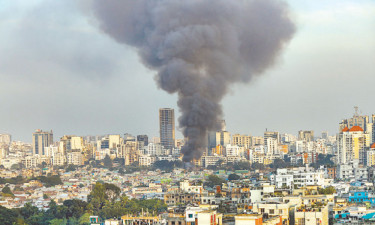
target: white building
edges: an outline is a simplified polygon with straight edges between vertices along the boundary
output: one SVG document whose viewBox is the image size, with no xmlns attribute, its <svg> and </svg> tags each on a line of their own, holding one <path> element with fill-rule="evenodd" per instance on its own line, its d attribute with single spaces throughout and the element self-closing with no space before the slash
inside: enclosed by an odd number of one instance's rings
<svg viewBox="0 0 375 225">
<path fill-rule="evenodd" d="M 142 155 L 144 156 L 139 156 L 139 164 L 140 166 L 144 166 L 149 167 L 153 165 L 156 160 L 156 157 L 148 155 Z"/>
<path fill-rule="evenodd" d="M 324 175 L 324 171 L 319 169 L 315 170 L 306 166 L 307 167 L 291 168 L 277 169 L 277 170 L 276 174 L 271 176 L 270 179 L 271 179 L 271 183 L 275 185 L 277 189 L 278 188 L 287 187 L 291 187 L 293 188 L 295 184 L 297 187 L 301 187 L 313 185 L 323 186 L 325 182 Z"/>
<path fill-rule="evenodd" d="M 70 164 L 79 166 L 84 164 L 83 154 L 81 152 L 77 151 L 75 151 L 67 153 L 67 162 L 69 166 Z"/>
<path fill-rule="evenodd" d="M 365 153 L 367 148 L 370 147 L 371 137 L 369 133 L 365 133 L 361 127 L 357 126 L 353 126 L 352 128 L 345 127 L 339 134 L 338 147 L 338 162 L 341 164 L 345 164 L 350 162 L 354 160 L 358 160 L 360 164 L 364 164 L 366 155 Z"/>
<path fill-rule="evenodd" d="M 244 148 L 245 147 L 240 147 L 236 145 L 233 145 L 230 144 L 226 145 L 226 156 L 229 157 L 235 157 L 242 156 L 240 157 L 244 156 L 245 151 Z"/>
</svg>

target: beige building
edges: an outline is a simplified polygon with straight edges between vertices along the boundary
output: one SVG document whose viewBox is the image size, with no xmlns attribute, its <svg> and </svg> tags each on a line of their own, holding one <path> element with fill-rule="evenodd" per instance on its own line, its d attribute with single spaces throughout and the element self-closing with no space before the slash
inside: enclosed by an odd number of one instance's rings
<svg viewBox="0 0 375 225">
<path fill-rule="evenodd" d="M 45 155 L 45 150 L 44 148 L 49 146 L 53 144 L 53 133 L 52 131 L 48 132 L 37 129 L 34 133 L 33 132 L 32 139 L 33 155 Z"/>
<path fill-rule="evenodd" d="M 139 166 L 144 166 L 149 167 L 153 165 L 156 160 L 156 157 L 147 155 L 142 155 L 144 156 L 139 156 Z"/>
<path fill-rule="evenodd" d="M 370 145 L 371 141 L 370 134 L 364 132 L 362 128 L 358 126 L 354 126 L 351 128 L 346 127 L 339 133 L 338 148 L 338 162 L 342 164 L 348 163 L 354 160 L 358 160 L 360 164 L 365 164 L 366 150 Z"/>
<path fill-rule="evenodd" d="M 373 143 L 370 148 L 367 152 L 367 166 L 371 167 L 371 166 L 375 165 L 375 143 Z"/>
<path fill-rule="evenodd" d="M 139 158 L 137 147 L 137 142 L 135 141 L 128 141 L 123 145 L 121 147 L 121 154 L 122 156 L 125 160 L 125 165 L 130 165 L 135 162 L 138 162 Z"/>
<path fill-rule="evenodd" d="M 310 142 L 314 141 L 314 131 L 302 131 L 302 130 L 298 132 L 298 140 L 303 141 Z"/>
<path fill-rule="evenodd" d="M 318 208 L 311 208 L 307 207 L 302 208 L 298 208 L 295 213 L 295 224 L 298 225 L 315 225 L 319 224 L 320 225 L 327 225 L 329 224 L 328 211 L 328 207 L 326 204 L 324 207 Z"/>
<path fill-rule="evenodd" d="M 252 145 L 255 146 L 264 145 L 264 137 L 257 137 L 253 136 L 252 139 Z"/>
<path fill-rule="evenodd" d="M 67 161 L 68 165 L 70 164 L 79 166 L 84 164 L 84 159 L 83 154 L 79 151 L 74 151 L 67 153 Z"/>
<path fill-rule="evenodd" d="M 253 205 L 253 212 L 259 214 L 263 214 L 267 213 L 269 217 L 280 216 L 283 223 L 284 224 L 289 224 L 289 211 L 292 206 L 292 208 L 294 207 L 290 204 L 286 203 L 257 203 Z"/>
<path fill-rule="evenodd" d="M 246 148 L 247 149 L 251 147 L 252 145 L 252 136 L 248 135 L 233 134 L 235 135 L 232 136 L 232 145 L 235 145 Z"/>
<path fill-rule="evenodd" d="M 83 151 L 84 146 L 84 142 L 82 137 L 76 136 L 72 136 L 70 142 L 71 140 L 71 149 L 74 150 L 78 150 Z"/>
</svg>

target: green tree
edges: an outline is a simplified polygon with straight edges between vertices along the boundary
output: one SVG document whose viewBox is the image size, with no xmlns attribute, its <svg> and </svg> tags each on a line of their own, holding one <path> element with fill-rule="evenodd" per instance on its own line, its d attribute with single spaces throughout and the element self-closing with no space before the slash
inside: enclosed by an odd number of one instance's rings
<svg viewBox="0 0 375 225">
<path fill-rule="evenodd" d="M 236 174 L 231 174 L 228 176 L 228 180 L 232 181 L 235 180 L 239 180 L 240 178 L 240 176 Z"/>
<path fill-rule="evenodd" d="M 121 189 L 115 185 L 114 184 L 104 183 L 105 188 L 105 192 L 107 200 L 112 201 L 112 202 L 116 200 L 119 196 L 121 192 Z"/>
<path fill-rule="evenodd" d="M 125 172 L 124 168 L 121 167 L 118 172 L 119 174 L 124 175 L 125 173 Z"/>
<path fill-rule="evenodd" d="M 258 170 L 264 170 L 265 166 L 264 168 L 264 164 L 261 164 L 256 162 L 251 164 L 251 169 Z"/>
<path fill-rule="evenodd" d="M 18 213 L 16 211 L 9 209 L 6 208 L 2 206 L 0 206 L 0 224 L 5 224 L 3 225 L 10 224 L 8 225 L 15 224 L 18 220 Z"/>
<path fill-rule="evenodd" d="M 63 206 L 65 206 L 65 216 L 68 218 L 72 217 L 79 218 L 86 212 L 88 203 L 84 201 L 76 199 L 71 199 L 73 200 L 66 200 L 63 202 Z"/>
<path fill-rule="evenodd" d="M 207 183 L 206 181 L 205 185 L 212 188 L 218 186 L 222 186 L 222 183 L 226 182 L 225 181 L 224 179 L 219 177 L 216 175 L 209 175 L 207 179 Z"/>
<path fill-rule="evenodd" d="M 281 168 L 285 168 L 289 166 L 290 165 L 283 160 L 278 158 L 277 159 L 276 158 L 270 166 L 270 168 L 277 170 L 277 169 Z"/>
<path fill-rule="evenodd" d="M 69 164 L 65 170 L 67 172 L 75 171 L 76 170 L 76 166 L 71 164 Z"/>
<path fill-rule="evenodd" d="M 89 217 L 92 215 L 90 213 L 86 213 L 84 214 L 79 218 L 78 223 L 80 225 L 90 225 Z"/>
<path fill-rule="evenodd" d="M 20 213 L 23 217 L 23 219 L 24 217 L 26 221 L 27 220 L 33 216 L 34 215 L 38 214 L 39 212 L 38 208 L 34 206 L 29 202 L 27 203 L 20 209 Z"/>
<path fill-rule="evenodd" d="M 10 186 L 6 186 L 2 189 L 2 193 L 7 194 L 13 196 L 14 196 L 14 195 L 9 187 Z"/>
<path fill-rule="evenodd" d="M 17 163 L 18 164 L 14 164 L 11 166 L 11 170 L 17 170 L 21 169 L 20 165 Z"/>
<path fill-rule="evenodd" d="M 332 186 L 329 186 L 325 188 L 318 188 L 319 195 L 320 194 L 325 194 L 323 195 L 332 194 L 336 193 L 336 189 Z"/>
<path fill-rule="evenodd" d="M 108 168 L 112 168 L 113 164 L 113 163 L 109 155 L 107 154 L 103 160 L 104 167 Z"/>
<path fill-rule="evenodd" d="M 50 225 L 67 225 L 67 220 L 65 219 L 58 219 L 56 218 L 50 221 L 49 222 Z"/>
<path fill-rule="evenodd" d="M 236 170 L 249 170 L 251 169 L 249 161 L 237 161 L 239 162 L 235 162 L 233 165 L 233 169 Z"/>
</svg>

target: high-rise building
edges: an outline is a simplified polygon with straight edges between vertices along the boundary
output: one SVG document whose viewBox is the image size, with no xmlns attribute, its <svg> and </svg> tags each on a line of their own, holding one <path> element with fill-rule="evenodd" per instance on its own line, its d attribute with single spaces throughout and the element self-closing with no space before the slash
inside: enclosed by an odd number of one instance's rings
<svg viewBox="0 0 375 225">
<path fill-rule="evenodd" d="M 373 114 L 372 117 L 372 143 L 375 143 L 375 114 Z"/>
<path fill-rule="evenodd" d="M 43 131 L 38 129 L 33 133 L 32 137 L 33 155 L 46 155 L 44 147 L 48 147 L 53 144 L 53 134 L 52 130 L 49 132 Z"/>
<path fill-rule="evenodd" d="M 264 145 L 265 139 L 266 138 L 262 137 L 253 136 L 252 139 L 252 145 L 255 146 Z"/>
<path fill-rule="evenodd" d="M 252 146 L 252 136 L 248 135 L 244 135 L 236 134 L 232 136 L 232 145 L 236 145 L 241 147 L 245 147 L 246 150 Z"/>
<path fill-rule="evenodd" d="M 279 144 L 280 142 L 280 137 L 279 132 L 273 131 L 267 131 L 267 129 L 264 133 L 264 141 L 265 145 L 267 142 L 267 138 L 272 138 L 276 139 Z"/>
<path fill-rule="evenodd" d="M 139 151 L 143 151 L 145 146 L 149 145 L 148 144 L 148 136 L 146 135 L 137 135 L 137 150 Z"/>
<path fill-rule="evenodd" d="M 339 130 L 340 132 L 346 127 L 350 129 L 354 126 L 358 126 L 361 127 L 366 133 L 369 129 L 368 130 L 369 120 L 369 116 L 365 116 L 359 115 L 358 111 L 358 107 L 355 107 L 355 112 L 352 118 L 342 120 L 342 121 L 339 126 Z"/>
<path fill-rule="evenodd" d="M 124 136 L 124 142 L 126 143 L 128 141 L 132 141 L 132 142 L 136 141 L 136 137 L 128 133 L 125 133 Z"/>
<path fill-rule="evenodd" d="M 338 162 L 342 164 L 350 163 L 351 162 L 356 161 L 362 164 L 365 164 L 366 158 L 366 151 L 370 146 L 370 135 L 363 130 L 360 126 L 354 126 L 351 128 L 346 127 L 339 133 L 338 148 Z"/>
<path fill-rule="evenodd" d="M 322 134 L 322 139 L 328 140 L 328 131 L 323 131 Z"/>
<path fill-rule="evenodd" d="M 0 143 L 4 143 L 8 145 L 10 145 L 11 141 L 11 135 L 9 134 L 0 134 Z"/>
<path fill-rule="evenodd" d="M 298 140 L 303 141 L 309 142 L 314 141 L 314 131 L 301 131 L 303 130 L 299 131 L 298 136 Z"/>
<path fill-rule="evenodd" d="M 146 135 L 137 135 L 137 141 L 140 142 L 142 141 L 145 147 L 146 146 L 147 146 L 149 142 L 148 141 L 148 136 Z"/>
<path fill-rule="evenodd" d="M 173 149 L 175 146 L 175 124 L 174 109 L 166 108 L 163 108 L 159 109 L 159 114 L 160 134 L 160 139 L 162 146 L 167 149 Z"/>
</svg>

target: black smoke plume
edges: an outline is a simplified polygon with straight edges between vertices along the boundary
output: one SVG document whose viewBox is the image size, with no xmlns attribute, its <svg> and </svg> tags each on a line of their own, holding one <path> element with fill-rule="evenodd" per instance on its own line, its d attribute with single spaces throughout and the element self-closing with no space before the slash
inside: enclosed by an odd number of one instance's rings
<svg viewBox="0 0 375 225">
<path fill-rule="evenodd" d="M 288 7 L 284 2 L 276 0 L 91 0 L 90 10 L 97 19 L 102 30 L 119 42 L 135 47 L 145 65 L 157 72 L 156 80 L 159 86 L 167 92 L 178 94 L 178 105 L 182 114 L 179 120 L 179 124 L 187 141 L 182 150 L 184 161 L 188 162 L 201 157 L 207 141 L 206 136 L 208 131 L 219 129 L 218 121 L 222 118 L 221 100 L 227 92 L 230 84 L 237 82 L 249 82 L 252 77 L 260 74 L 274 63 L 276 57 L 295 32 L 295 25 L 289 16 Z"/>
</svg>

